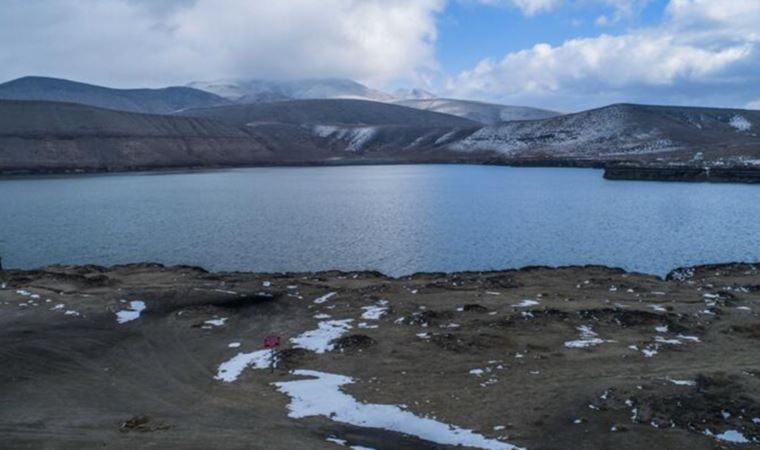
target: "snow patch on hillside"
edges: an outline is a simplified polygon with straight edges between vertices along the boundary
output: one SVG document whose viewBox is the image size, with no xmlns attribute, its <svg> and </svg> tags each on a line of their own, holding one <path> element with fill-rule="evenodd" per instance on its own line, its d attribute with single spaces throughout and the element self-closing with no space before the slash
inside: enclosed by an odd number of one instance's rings
<svg viewBox="0 0 760 450">
<path fill-rule="evenodd" d="M 743 132 L 749 132 L 752 128 L 752 124 L 744 117 L 740 115 L 734 115 L 730 120 L 729 124 L 738 131 Z"/>
<path fill-rule="evenodd" d="M 363 149 L 365 145 L 373 139 L 377 132 L 378 127 L 342 127 L 326 125 L 317 125 L 312 128 L 313 133 L 320 137 L 339 140 L 343 141 L 347 144 L 346 151 L 357 152 Z"/>
<path fill-rule="evenodd" d="M 577 157 L 595 157 L 601 153 L 613 155 L 624 155 L 657 153 L 677 148 L 676 144 L 664 137 L 659 129 L 634 127 L 636 121 L 624 105 L 544 120 L 511 122 L 482 128 L 466 138 L 449 146 L 452 150 L 469 152 L 476 151 L 495 151 L 512 156 L 519 155 L 528 157 L 532 153 L 544 154 L 550 153 L 558 157 L 572 156 Z"/>
</svg>

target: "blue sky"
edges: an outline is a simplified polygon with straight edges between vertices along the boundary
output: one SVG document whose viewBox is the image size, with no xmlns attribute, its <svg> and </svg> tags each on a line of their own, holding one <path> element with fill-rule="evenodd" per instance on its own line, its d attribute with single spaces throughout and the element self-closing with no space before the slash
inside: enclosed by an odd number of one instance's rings
<svg viewBox="0 0 760 450">
<path fill-rule="evenodd" d="M 421 87 L 442 96 L 550 108 L 569 112 L 621 102 L 760 108 L 760 0 L 190 0 L 3 0 L 0 29 L 0 81 L 31 74 L 60 77 L 117 87 L 153 87 L 229 79 L 351 78 L 376 88 Z"/>
<path fill-rule="evenodd" d="M 574 111 L 620 102 L 760 108 L 760 0 L 461 0 L 449 2 L 440 14 L 435 54 L 440 67 L 431 86 L 443 84 L 446 95 L 506 103 L 535 105 L 567 111 Z"/>
</svg>

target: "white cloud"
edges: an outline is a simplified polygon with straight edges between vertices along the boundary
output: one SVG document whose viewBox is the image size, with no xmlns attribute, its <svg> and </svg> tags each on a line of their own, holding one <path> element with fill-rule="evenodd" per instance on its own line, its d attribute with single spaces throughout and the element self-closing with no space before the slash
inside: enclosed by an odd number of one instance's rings
<svg viewBox="0 0 760 450">
<path fill-rule="evenodd" d="M 513 0 L 516 6 L 522 10 L 525 14 L 529 15 L 533 15 L 539 13 L 539 12 L 550 11 L 558 7 L 562 2 L 562 0 Z"/>
<path fill-rule="evenodd" d="M 324 77 L 346 77 L 378 83 L 394 79 L 414 79 L 420 72 L 435 67 L 434 46 L 437 35 L 436 15 L 445 5 L 445 0 L 293 0 L 286 1 L 212 0 L 177 0 L 160 2 L 135 0 L 4 0 L 0 23 L 0 39 L 7 44 L 0 46 L 0 80 L 30 74 L 43 74 L 117 85 L 166 84 L 199 79 L 240 77 L 253 78 Z"/>
<path fill-rule="evenodd" d="M 737 26 L 752 32 L 756 38 L 758 31 L 758 15 L 760 15 L 760 3 L 756 0 L 670 0 L 667 9 L 667 13 L 682 26 L 691 25 L 712 25 Z"/>
<path fill-rule="evenodd" d="M 447 85 L 450 95 L 512 102 L 530 103 L 573 109 L 595 106 L 611 101 L 682 102 L 726 102 L 739 106 L 747 103 L 741 96 L 754 89 L 760 81 L 758 56 L 760 52 L 757 25 L 760 21 L 760 1 L 722 0 L 719 7 L 712 0 L 673 0 L 667 10 L 667 19 L 659 26 L 634 30 L 618 36 L 603 34 L 597 37 L 569 40 L 558 46 L 539 44 L 529 49 L 510 53 L 499 60 L 485 59 L 473 68 L 449 79 Z M 703 98 L 694 97 L 695 92 Z"/>
<path fill-rule="evenodd" d="M 611 13 L 599 16 L 595 21 L 597 26 L 607 26 L 615 24 L 625 20 L 630 20 L 638 16 L 651 0 L 586 0 L 587 3 L 598 3 L 611 9 Z"/>
<path fill-rule="evenodd" d="M 532 16 L 539 13 L 551 11 L 557 8 L 562 4 L 564 0 L 474 0 L 478 3 L 490 6 L 502 6 L 515 7 L 521 10 L 525 15 Z"/>
<path fill-rule="evenodd" d="M 596 18 L 594 23 L 598 26 L 606 26 L 610 24 L 612 20 L 605 15 L 601 15 Z"/>
<path fill-rule="evenodd" d="M 259 0 L 3 0 L 0 26 L 0 81 L 30 74 L 57 76 L 115 86 L 165 85 L 205 79 L 236 78 L 348 77 L 380 87 L 384 84 L 417 84 L 438 91 L 429 78 L 446 77 L 445 95 L 522 103 L 572 110 L 618 101 L 697 103 L 744 106 L 757 103 L 760 92 L 760 0 L 670 0 L 659 25 L 630 30 L 621 34 L 571 39 L 557 45 L 542 44 L 484 60 L 460 74 L 442 75 L 435 58 L 438 15 L 449 2 L 457 1 L 510 7 L 526 15 L 548 13 L 570 4 L 575 12 L 591 8 L 606 25 L 636 17 L 651 0 L 280 0 L 266 2 Z"/>
<path fill-rule="evenodd" d="M 573 4 L 582 7 L 601 5 L 607 7 L 613 11 L 610 16 L 600 16 L 597 20 L 605 25 L 625 19 L 630 19 L 640 12 L 651 0 L 459 0 L 466 2 L 475 2 L 484 5 L 506 7 L 516 7 L 523 13 L 528 16 L 555 11 L 565 4 Z"/>
</svg>

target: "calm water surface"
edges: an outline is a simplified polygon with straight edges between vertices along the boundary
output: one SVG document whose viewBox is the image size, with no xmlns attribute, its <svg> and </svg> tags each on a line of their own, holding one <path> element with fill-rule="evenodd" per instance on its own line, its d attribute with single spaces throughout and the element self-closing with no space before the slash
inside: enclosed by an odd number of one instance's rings
<svg viewBox="0 0 760 450">
<path fill-rule="evenodd" d="M 143 261 L 200 265 L 213 270 L 290 271 L 375 269 L 394 276 L 421 271 L 487 270 L 534 265 L 603 264 L 662 275 L 673 267 L 698 263 L 760 260 L 760 186 L 739 185 L 605 181 L 598 170 L 427 165 L 305 168 L 258 168 L 208 172 L 0 178 L 0 254 L 6 267 L 31 268 L 55 263 L 108 264 Z"/>
</svg>

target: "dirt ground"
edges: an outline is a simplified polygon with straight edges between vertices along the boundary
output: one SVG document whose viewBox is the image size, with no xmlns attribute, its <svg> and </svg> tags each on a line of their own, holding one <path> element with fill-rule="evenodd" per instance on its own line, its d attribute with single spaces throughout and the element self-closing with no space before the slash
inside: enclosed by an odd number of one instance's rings
<svg viewBox="0 0 760 450">
<path fill-rule="evenodd" d="M 673 449 L 760 448 L 760 271 L 753 265 L 737 264 L 678 269 L 666 279 L 601 267 L 535 268 L 498 272 L 417 275 L 395 279 L 369 272 L 284 274 L 210 273 L 198 268 L 141 264 L 106 268 L 94 266 L 55 266 L 33 271 L 0 271 L 0 448 L 40 448 L 337 449 L 341 448 L 406 449 L 455 448 L 380 428 L 351 425 L 335 416 L 288 417 L 291 399 L 272 383 L 304 378 L 290 371 L 307 369 L 349 376 L 355 380 L 342 389 L 362 403 L 397 405 L 413 414 L 471 430 L 494 440 L 530 449 Z M 217 380 L 221 364 L 241 353 L 257 351 L 268 334 L 282 337 L 280 357 L 275 371 L 246 367 L 234 381 Z M 323 354 L 297 347 L 290 339 L 317 328 L 325 321 L 351 319 L 350 326 Z M 132 320 L 118 323 L 123 312 L 132 312 Z"/>
</svg>

